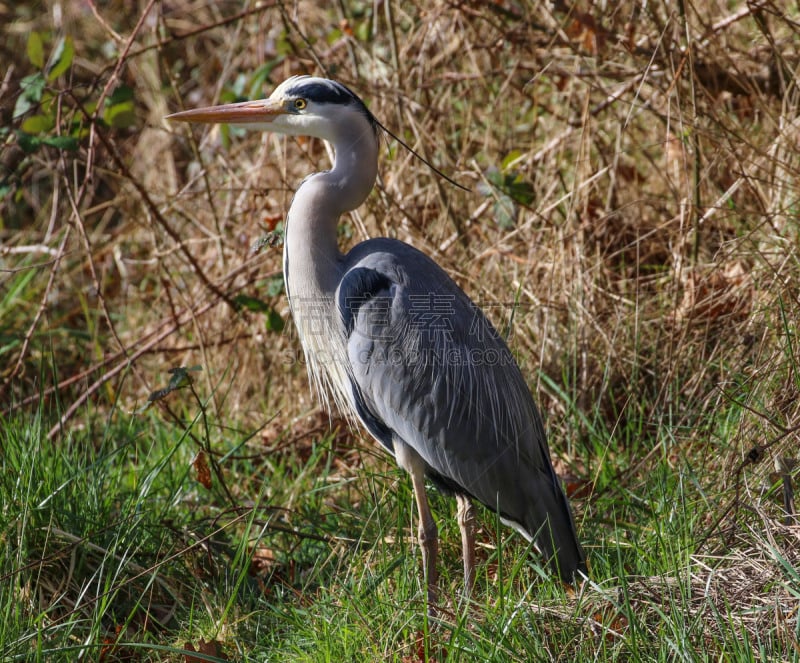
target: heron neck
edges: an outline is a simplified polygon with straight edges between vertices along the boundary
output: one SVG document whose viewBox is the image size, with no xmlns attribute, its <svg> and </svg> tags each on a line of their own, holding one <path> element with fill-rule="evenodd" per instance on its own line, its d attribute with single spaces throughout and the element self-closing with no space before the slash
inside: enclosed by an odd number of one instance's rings
<svg viewBox="0 0 800 663">
<path fill-rule="evenodd" d="M 315 297 L 333 294 L 341 276 L 342 257 L 337 242 L 337 224 L 341 214 L 356 209 L 366 198 L 373 186 L 377 172 L 377 140 L 371 128 L 367 134 L 342 136 L 334 143 L 335 161 L 332 170 L 314 174 L 306 179 L 298 189 L 288 212 L 285 232 L 284 269 L 290 297 Z"/>
</svg>

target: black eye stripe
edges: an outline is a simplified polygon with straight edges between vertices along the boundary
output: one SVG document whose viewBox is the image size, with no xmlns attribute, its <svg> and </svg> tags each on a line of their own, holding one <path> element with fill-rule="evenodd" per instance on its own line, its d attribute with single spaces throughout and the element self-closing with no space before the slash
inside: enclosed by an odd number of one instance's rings
<svg viewBox="0 0 800 663">
<path fill-rule="evenodd" d="M 295 97 L 306 102 L 302 108 L 295 106 L 295 110 L 305 110 L 309 103 L 315 103 L 355 107 L 365 116 L 374 130 L 379 130 L 377 122 L 360 98 L 344 85 L 335 81 L 320 79 L 301 78 L 283 91 L 284 97 Z"/>
<path fill-rule="evenodd" d="M 301 83 L 287 90 L 286 93 L 289 96 L 295 95 L 306 99 L 310 101 L 321 103 L 351 103 L 355 101 L 361 102 L 351 91 L 341 84 L 331 82 L 330 84 L 322 83 Z"/>
</svg>

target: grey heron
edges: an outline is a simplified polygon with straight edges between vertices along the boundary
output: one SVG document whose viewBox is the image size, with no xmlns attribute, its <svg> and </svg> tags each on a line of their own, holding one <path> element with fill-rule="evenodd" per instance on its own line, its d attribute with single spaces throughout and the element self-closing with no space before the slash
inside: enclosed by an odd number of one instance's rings
<svg viewBox="0 0 800 663">
<path fill-rule="evenodd" d="M 543 424 L 525 379 L 502 337 L 468 296 L 432 259 L 403 241 L 385 238 L 368 239 L 342 255 L 336 239 L 339 216 L 362 205 L 376 181 L 380 126 L 360 98 L 343 84 L 323 78 L 296 75 L 280 84 L 268 98 L 184 111 L 167 117 L 173 121 L 223 123 L 287 135 L 317 137 L 333 145 L 334 167 L 307 177 L 295 193 L 286 218 L 283 268 L 290 309 L 305 353 L 310 379 L 326 407 L 336 406 L 363 425 L 411 477 L 419 521 L 419 537 L 429 610 L 436 604 L 438 532 L 426 496 L 426 478 L 457 498 L 457 516 L 462 538 L 465 594 L 474 584 L 474 500 L 480 502 L 531 541 L 565 582 L 575 582 L 587 574 L 586 556 L 578 540 L 570 507 L 551 462 Z"/>
</svg>

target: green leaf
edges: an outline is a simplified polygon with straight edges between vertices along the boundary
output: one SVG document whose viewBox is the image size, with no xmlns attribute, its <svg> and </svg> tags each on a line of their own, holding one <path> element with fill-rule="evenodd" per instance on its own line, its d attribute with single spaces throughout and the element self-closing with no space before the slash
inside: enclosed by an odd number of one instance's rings
<svg viewBox="0 0 800 663">
<path fill-rule="evenodd" d="M 33 105 L 27 97 L 23 93 L 17 97 L 12 117 L 13 119 L 17 119 L 26 113 L 31 109 Z"/>
<path fill-rule="evenodd" d="M 31 154 L 37 151 L 41 147 L 42 141 L 39 137 L 20 131 L 16 131 L 17 143 L 22 150 L 27 154 Z"/>
<path fill-rule="evenodd" d="M 219 103 L 222 104 L 233 103 L 245 100 L 240 97 L 233 91 L 228 89 L 224 89 L 220 94 L 219 99 Z"/>
<path fill-rule="evenodd" d="M 485 174 L 487 181 L 496 187 L 502 189 L 504 182 L 504 177 L 498 168 L 492 166 L 487 170 Z"/>
<path fill-rule="evenodd" d="M 42 37 L 40 33 L 36 31 L 29 33 L 27 44 L 27 55 L 29 60 L 34 67 L 41 69 L 44 65 L 44 50 Z"/>
<path fill-rule="evenodd" d="M 20 128 L 25 132 L 31 134 L 37 134 L 49 131 L 53 128 L 54 124 L 53 118 L 46 115 L 34 115 L 25 119 Z"/>
<path fill-rule="evenodd" d="M 230 146 L 231 138 L 231 129 L 230 125 L 226 124 L 219 125 L 219 130 L 222 143 L 225 148 L 227 148 Z"/>
<path fill-rule="evenodd" d="M 77 138 L 73 136 L 46 136 L 41 139 L 42 144 L 59 149 L 67 151 L 74 151 L 78 149 L 79 143 Z"/>
<path fill-rule="evenodd" d="M 109 107 L 103 112 L 103 119 L 108 126 L 121 129 L 128 128 L 134 125 L 136 118 L 134 110 L 134 105 L 133 101 L 125 101 Z"/>
<path fill-rule="evenodd" d="M 110 107 L 124 102 L 133 101 L 134 99 L 134 89 L 127 85 L 118 85 L 105 101 L 106 106 Z"/>
<path fill-rule="evenodd" d="M 501 164 L 501 168 L 504 172 L 515 163 L 521 156 L 522 152 L 518 150 L 512 150 L 503 160 Z"/>
<path fill-rule="evenodd" d="M 192 377 L 189 373 L 191 371 L 202 371 L 201 366 L 197 365 L 192 367 L 179 367 L 173 368 L 168 371 L 172 376 L 167 389 L 176 390 L 191 385 L 194 381 Z"/>
<path fill-rule="evenodd" d="M 134 125 L 136 120 L 134 98 L 135 94 L 132 87 L 125 85 L 119 85 L 105 101 L 105 106 L 102 117 L 105 123 L 110 127 L 123 129 L 128 128 Z"/>
<path fill-rule="evenodd" d="M 291 42 L 288 37 L 288 33 L 286 31 L 282 31 L 279 35 L 276 41 L 275 48 L 276 52 L 281 56 L 286 56 L 293 52 L 293 47 Z"/>
<path fill-rule="evenodd" d="M 273 247 L 282 245 L 284 240 L 284 231 L 280 222 L 273 231 L 270 231 L 261 236 L 251 247 L 251 252 L 256 253 L 266 246 Z"/>
<path fill-rule="evenodd" d="M 23 115 L 40 102 L 43 95 L 46 83 L 44 76 L 39 72 L 22 78 L 20 82 L 21 93 L 18 97 L 15 106 L 12 119 L 16 119 Z"/>
<path fill-rule="evenodd" d="M 201 371 L 201 366 L 197 365 L 192 367 L 179 367 L 173 368 L 168 371 L 171 375 L 169 383 L 167 387 L 155 391 L 150 394 L 144 406 L 135 412 L 140 413 L 146 410 L 150 404 L 163 399 L 172 392 L 187 386 L 193 384 L 194 379 L 188 372 Z"/>
<path fill-rule="evenodd" d="M 264 313 L 266 316 L 265 326 L 267 331 L 282 331 L 285 325 L 283 318 L 269 304 L 258 298 L 243 294 L 239 294 L 234 298 L 234 302 L 237 307 L 241 309 L 243 308 L 258 313 Z"/>
<path fill-rule="evenodd" d="M 274 276 L 268 283 L 267 288 L 267 295 L 271 297 L 275 297 L 283 294 L 284 290 L 284 279 L 282 275 Z"/>
<path fill-rule="evenodd" d="M 242 309 L 243 308 L 254 312 L 263 313 L 267 312 L 272 309 L 267 303 L 255 297 L 243 294 L 239 294 L 234 298 L 234 302 L 238 308 Z"/>
<path fill-rule="evenodd" d="M 369 42 L 371 37 L 371 33 L 372 21 L 368 19 L 359 22 L 356 26 L 355 32 L 355 36 L 359 41 L 364 42 Z"/>
<path fill-rule="evenodd" d="M 250 78 L 249 87 L 249 98 L 254 99 L 259 98 L 264 95 L 264 84 L 271 74 L 274 68 L 283 61 L 283 58 L 278 58 L 269 61 L 258 68 Z"/>
<path fill-rule="evenodd" d="M 490 167 L 485 173 L 486 181 L 504 196 L 510 200 L 506 202 L 500 201 L 496 207 L 508 207 L 515 202 L 528 206 L 533 202 L 536 193 L 531 183 L 525 180 L 521 174 L 513 170 L 501 170 L 495 167 Z M 504 168 L 520 154 L 512 151 L 504 160 L 503 164 Z M 510 216 L 507 210 L 499 212 L 498 219 L 502 218 L 504 220 L 499 222 L 502 227 Z M 485 195 L 494 195 L 486 185 L 479 187 L 479 191 Z M 511 216 L 516 216 L 516 210 Z"/>
<path fill-rule="evenodd" d="M 285 326 L 285 322 L 281 316 L 273 309 L 271 307 L 267 314 L 266 325 L 266 331 L 279 332 L 283 330 Z"/>
<path fill-rule="evenodd" d="M 244 100 L 245 90 L 247 82 L 246 76 L 242 73 L 237 75 L 237 76 L 234 82 L 231 87 L 233 92 L 235 95 L 237 100 Z"/>
<path fill-rule="evenodd" d="M 46 81 L 42 73 L 39 72 L 23 77 L 20 82 L 20 86 L 23 91 L 23 95 L 32 102 L 37 103 L 41 101 L 46 85 Z"/>
<path fill-rule="evenodd" d="M 328 45 L 332 45 L 340 39 L 343 35 L 342 30 L 338 28 L 334 28 L 329 32 L 328 32 L 325 38 Z"/>
<path fill-rule="evenodd" d="M 534 190 L 531 184 L 523 179 L 519 174 L 515 177 L 507 182 L 504 189 L 515 201 L 525 205 L 529 205 L 533 202 L 534 196 Z"/>
<path fill-rule="evenodd" d="M 517 210 L 513 200 L 507 194 L 500 194 L 494 205 L 494 215 L 497 223 L 500 228 L 506 230 L 513 228 L 516 222 Z"/>
<path fill-rule="evenodd" d="M 88 138 L 90 131 L 90 127 L 74 123 L 73 124 L 70 130 L 70 135 L 79 141 Z"/>
<path fill-rule="evenodd" d="M 53 52 L 50 58 L 47 69 L 47 81 L 53 81 L 68 70 L 72 63 L 74 56 L 74 45 L 71 37 L 65 36 L 60 39 Z"/>
<path fill-rule="evenodd" d="M 31 154 L 37 151 L 43 144 L 57 149 L 71 151 L 77 150 L 79 145 L 78 139 L 72 136 L 60 136 L 54 135 L 50 136 L 46 136 L 33 135 L 24 131 L 17 130 L 15 132 L 17 139 L 17 143 L 22 150 L 27 154 Z"/>
</svg>

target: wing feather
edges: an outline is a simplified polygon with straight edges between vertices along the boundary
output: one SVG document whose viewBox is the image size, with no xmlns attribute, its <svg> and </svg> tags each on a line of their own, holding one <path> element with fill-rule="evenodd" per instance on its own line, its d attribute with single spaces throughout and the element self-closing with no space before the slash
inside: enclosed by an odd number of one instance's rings
<svg viewBox="0 0 800 663">
<path fill-rule="evenodd" d="M 551 463 L 542 422 L 524 378 L 502 338 L 480 310 L 433 260 L 404 243 L 378 238 L 358 245 L 345 259 L 345 272 L 336 294 L 341 330 L 346 340 L 353 409 L 373 435 L 391 451 L 393 435 L 412 447 L 425 461 L 429 476 L 448 488 L 472 496 L 514 524 L 550 557 L 556 556 L 561 575 L 570 581 L 578 568 L 585 572 L 585 557 L 576 537 L 571 512 Z"/>
</svg>

